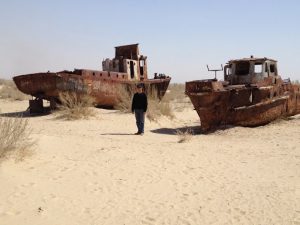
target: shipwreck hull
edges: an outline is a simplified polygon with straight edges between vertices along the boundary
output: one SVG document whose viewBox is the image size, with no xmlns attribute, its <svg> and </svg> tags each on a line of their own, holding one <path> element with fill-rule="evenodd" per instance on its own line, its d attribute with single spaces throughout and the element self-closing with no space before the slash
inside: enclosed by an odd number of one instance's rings
<svg viewBox="0 0 300 225">
<path fill-rule="evenodd" d="M 123 94 L 122 92 L 125 90 L 129 91 L 134 89 L 137 83 L 141 83 L 141 82 L 126 80 L 125 74 L 119 73 L 113 73 L 98 71 L 81 71 L 80 75 L 72 72 L 46 73 L 39 73 L 16 76 L 13 79 L 19 90 L 26 94 L 31 95 L 39 99 L 43 99 L 54 102 L 59 102 L 59 92 L 74 92 L 78 94 L 87 94 L 93 97 L 95 101 L 95 105 L 112 108 L 119 102 L 119 96 Z M 155 91 L 158 97 L 162 98 L 166 92 L 171 79 L 168 77 L 166 78 L 152 79 L 148 79 L 142 82 L 144 84 L 146 91 Z"/>
<path fill-rule="evenodd" d="M 85 94 L 90 95 L 94 100 L 94 104 L 100 106 L 113 108 L 120 100 L 123 95 L 130 95 L 135 89 L 137 83 L 142 83 L 146 92 L 154 92 L 157 97 L 161 99 L 165 94 L 171 79 L 170 77 L 163 74 L 154 73 L 154 79 L 149 79 L 147 68 L 148 68 L 147 57 L 140 53 L 138 44 L 131 44 L 115 47 L 115 57 L 111 59 L 107 58 L 102 61 L 102 70 L 74 69 L 74 71 L 68 71 L 66 70 L 54 73 L 49 72 L 45 73 L 38 73 L 16 76 L 13 79 L 19 90 L 26 94 L 34 96 L 37 99 L 30 100 L 29 105 L 30 110 L 33 108 L 38 109 L 33 111 L 39 111 L 39 108 L 43 108 L 43 99 L 50 101 L 50 108 L 55 108 L 56 103 L 59 103 L 59 92 L 72 92 L 78 95 Z"/>
<path fill-rule="evenodd" d="M 138 83 L 142 83 L 144 85 L 146 93 L 155 93 L 161 100 L 165 94 L 167 89 L 170 82 L 170 78 L 166 78 L 164 79 L 150 79 L 146 81 L 142 82 L 131 81 L 125 81 L 121 82 L 109 80 L 99 80 L 90 82 L 86 92 L 90 95 L 94 97 L 96 105 L 103 107 L 113 108 L 120 100 L 120 98 L 123 95 L 130 94 L 135 91 L 136 86 Z"/>
<path fill-rule="evenodd" d="M 186 84 L 186 93 L 190 98 L 201 120 L 201 127 L 203 131 L 208 131 L 216 129 L 221 126 L 231 125 L 246 126 L 252 127 L 257 126 L 264 125 L 272 121 L 281 117 L 293 116 L 300 113 L 300 86 L 289 83 L 283 83 L 279 77 L 275 82 L 276 84 L 264 86 L 256 85 L 222 85 L 225 83 L 215 80 L 204 80 L 188 82 Z"/>
<path fill-rule="evenodd" d="M 82 77 L 77 75 L 60 73 L 37 73 L 33 74 L 15 76 L 13 79 L 18 89 L 22 92 L 26 94 L 31 95 L 37 98 L 42 99 L 49 100 L 58 99 L 59 93 L 67 91 L 75 91 L 79 93 L 87 93 L 87 88 Z"/>
</svg>

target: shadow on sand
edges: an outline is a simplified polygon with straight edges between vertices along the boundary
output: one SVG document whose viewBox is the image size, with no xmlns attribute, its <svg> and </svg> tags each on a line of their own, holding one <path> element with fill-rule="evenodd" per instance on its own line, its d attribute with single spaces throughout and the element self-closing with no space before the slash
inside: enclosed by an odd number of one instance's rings
<svg viewBox="0 0 300 225">
<path fill-rule="evenodd" d="M 172 135 L 176 135 L 177 130 L 178 131 L 185 132 L 187 130 L 191 130 L 194 135 L 204 134 L 203 133 L 201 130 L 201 127 L 199 126 L 185 126 L 187 127 L 173 128 L 163 128 L 152 130 L 151 131 L 151 132 L 159 134 Z"/>
<path fill-rule="evenodd" d="M 104 133 L 99 135 L 114 135 L 121 136 L 119 135 L 123 136 L 122 135 L 124 136 L 129 135 L 134 135 L 134 133 Z"/>
<path fill-rule="evenodd" d="M 15 112 L 5 113 L 0 113 L 0 117 L 11 117 L 15 118 L 20 117 L 24 118 L 35 117 L 39 117 L 49 115 L 51 113 L 50 109 L 44 109 L 46 110 L 42 113 L 30 113 L 28 109 L 24 111 Z"/>
</svg>

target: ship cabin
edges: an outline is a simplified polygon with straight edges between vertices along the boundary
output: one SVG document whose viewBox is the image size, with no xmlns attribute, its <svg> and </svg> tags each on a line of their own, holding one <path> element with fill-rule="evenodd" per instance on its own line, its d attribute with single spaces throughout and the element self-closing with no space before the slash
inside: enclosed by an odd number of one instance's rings
<svg viewBox="0 0 300 225">
<path fill-rule="evenodd" d="M 246 58 L 235 60 L 230 60 L 224 68 L 224 80 L 230 83 L 228 85 L 254 84 L 259 82 L 267 78 L 274 77 L 275 79 L 278 75 L 277 66 L 277 61 L 272 59 L 264 58 L 254 58 L 252 55 L 250 58 Z"/>
<path fill-rule="evenodd" d="M 103 71 L 116 72 L 123 73 L 127 74 L 128 80 L 139 80 L 137 81 L 149 79 L 148 78 L 147 69 L 147 58 L 146 56 L 140 55 L 139 48 L 138 44 L 131 44 L 133 45 L 128 45 L 115 47 L 115 57 L 112 59 L 108 59 L 108 58 L 104 60 L 103 59 L 102 66 Z"/>
</svg>

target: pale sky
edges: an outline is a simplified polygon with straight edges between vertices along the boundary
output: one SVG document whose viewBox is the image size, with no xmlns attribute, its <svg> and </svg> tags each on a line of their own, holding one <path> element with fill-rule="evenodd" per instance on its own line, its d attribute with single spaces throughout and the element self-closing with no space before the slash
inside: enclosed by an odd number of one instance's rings
<svg viewBox="0 0 300 225">
<path fill-rule="evenodd" d="M 141 54 L 148 56 L 148 66 L 151 78 L 154 72 L 163 73 L 172 76 L 172 82 L 181 83 L 187 81 L 214 77 L 212 73 L 207 72 L 206 63 L 213 68 L 218 68 L 230 59 L 248 57 L 252 55 L 259 57 L 268 57 L 278 60 L 279 73 L 283 78 L 300 79 L 300 0 L 266 0 L 262 1 L 256 0 L 206 0 L 187 0 L 183 1 L 169 0 L 104 0 L 23 0 L 0 0 L 0 78 L 10 78 L 16 75 L 46 71 L 72 70 L 76 68 L 94 69 L 101 70 L 101 63 L 104 58 L 113 58 L 115 46 L 126 44 L 140 43 Z M 219 73 L 218 78 L 223 79 L 223 74 Z"/>
</svg>

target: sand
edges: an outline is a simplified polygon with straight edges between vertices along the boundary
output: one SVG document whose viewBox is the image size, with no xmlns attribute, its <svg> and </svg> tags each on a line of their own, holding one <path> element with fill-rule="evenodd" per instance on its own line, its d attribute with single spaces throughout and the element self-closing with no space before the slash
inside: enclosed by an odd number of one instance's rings
<svg viewBox="0 0 300 225">
<path fill-rule="evenodd" d="M 199 118 L 194 110 L 188 108 L 181 112 L 176 112 L 176 119 L 161 118 L 157 123 L 146 121 L 145 136 L 132 135 L 136 130 L 133 114 L 122 114 L 114 110 L 95 109 L 98 116 L 92 119 L 75 121 L 56 120 L 53 114 L 29 118 L 29 123 L 32 129 L 31 137 L 36 140 L 35 153 L 19 163 L 9 158 L 0 164 L 0 225 L 30 225 L 37 224 L 52 225 L 56 224 L 69 225 L 93 225 L 180 224 L 300 224 L 300 115 L 287 120 L 277 121 L 266 126 L 251 128 L 236 127 L 206 135 L 200 134 L 194 135 L 188 143 L 178 143 L 178 137 L 175 133 L 176 129 L 187 127 L 198 128 Z M 27 101 L 12 102 L 0 100 L 1 113 L 24 111 L 28 105 Z"/>
</svg>

